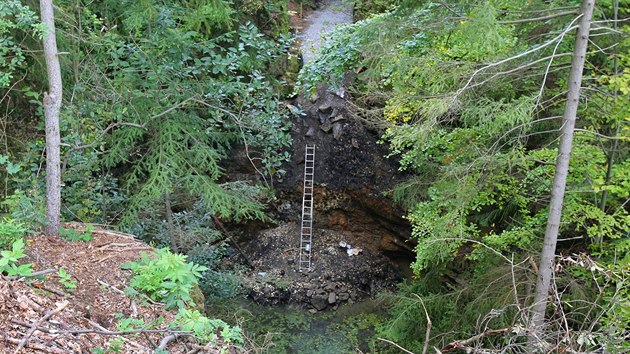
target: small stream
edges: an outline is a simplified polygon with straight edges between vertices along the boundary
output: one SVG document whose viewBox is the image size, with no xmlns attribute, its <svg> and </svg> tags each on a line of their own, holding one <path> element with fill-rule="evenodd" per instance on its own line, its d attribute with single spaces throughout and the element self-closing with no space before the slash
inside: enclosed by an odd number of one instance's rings
<svg viewBox="0 0 630 354">
<path fill-rule="evenodd" d="M 236 315 L 244 320 L 243 325 L 247 337 L 255 342 L 262 353 L 298 353 L 302 354 L 317 353 L 355 353 L 359 350 L 364 353 L 373 352 L 372 344 L 376 325 L 386 318 L 386 309 L 378 300 L 371 298 L 356 303 L 343 305 L 335 310 L 314 313 L 304 310 L 299 310 L 286 306 L 262 306 L 248 298 L 239 300 L 230 306 L 239 309 Z M 299 36 L 304 62 L 308 63 L 314 59 L 321 44 L 323 35 L 329 33 L 338 25 L 352 22 L 352 6 L 345 0 L 324 0 L 317 9 L 310 13 L 305 20 L 306 26 Z"/>
<path fill-rule="evenodd" d="M 308 63 L 316 57 L 316 53 L 322 43 L 322 36 L 327 33 L 331 32 L 337 25 L 344 24 L 352 22 L 352 6 L 342 0 L 324 0 L 318 9 L 315 10 L 305 18 L 306 27 L 300 37 L 304 63 Z"/>
<path fill-rule="evenodd" d="M 255 341 L 258 346 L 264 346 L 266 338 L 273 344 L 260 351 L 266 353 L 278 353 L 321 354 L 333 353 L 337 354 L 362 352 L 366 353 L 373 352 L 372 341 L 375 325 L 383 320 L 386 314 L 383 306 L 377 300 L 370 299 L 350 305 L 341 306 L 335 311 L 327 311 L 314 314 L 281 306 L 262 306 L 247 300 L 242 300 L 238 305 L 243 311 L 239 314 L 245 318 L 244 327 L 246 335 Z"/>
</svg>

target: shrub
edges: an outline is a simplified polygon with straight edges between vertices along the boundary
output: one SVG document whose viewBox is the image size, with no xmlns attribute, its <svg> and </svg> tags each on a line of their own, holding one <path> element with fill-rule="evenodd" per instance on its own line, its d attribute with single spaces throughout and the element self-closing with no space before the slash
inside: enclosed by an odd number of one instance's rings
<svg viewBox="0 0 630 354">
<path fill-rule="evenodd" d="M 11 248 L 15 241 L 22 238 L 25 234 L 27 230 L 21 224 L 10 219 L 4 218 L 0 224 L 0 250 L 7 250 Z"/>
<path fill-rule="evenodd" d="M 131 269 L 135 274 L 130 283 L 133 288 L 143 292 L 149 296 L 153 300 L 165 302 L 167 309 L 177 307 L 182 308 L 193 303 L 191 296 L 191 291 L 197 283 L 198 279 L 202 277 L 202 272 L 206 271 L 208 268 L 187 261 L 187 256 L 173 253 L 169 250 L 165 248 L 156 250 L 152 258 L 143 252 L 140 260 L 122 265 L 123 269 Z"/>
</svg>

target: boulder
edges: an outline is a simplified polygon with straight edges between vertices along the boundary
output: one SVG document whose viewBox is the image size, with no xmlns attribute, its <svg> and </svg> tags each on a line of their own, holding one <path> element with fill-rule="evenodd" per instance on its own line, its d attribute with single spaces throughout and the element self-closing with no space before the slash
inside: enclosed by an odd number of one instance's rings
<svg viewBox="0 0 630 354">
<path fill-rule="evenodd" d="M 334 292 L 330 292 L 328 296 L 328 304 L 335 304 L 337 300 L 337 297 L 335 293 Z"/>
<path fill-rule="evenodd" d="M 311 299 L 311 304 L 316 310 L 321 311 L 325 309 L 328 305 L 328 299 L 324 296 L 319 295 L 312 298 Z"/>
</svg>

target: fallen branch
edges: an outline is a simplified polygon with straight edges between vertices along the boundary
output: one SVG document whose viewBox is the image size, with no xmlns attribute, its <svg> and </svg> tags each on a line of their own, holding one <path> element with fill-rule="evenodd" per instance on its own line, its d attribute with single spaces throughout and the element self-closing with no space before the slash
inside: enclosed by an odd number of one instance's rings
<svg viewBox="0 0 630 354">
<path fill-rule="evenodd" d="M 47 269 L 40 271 L 34 272 L 28 275 L 12 276 L 5 277 L 6 279 L 11 280 L 16 280 L 44 275 L 45 275 L 56 272 L 58 270 L 52 269 Z"/>
<path fill-rule="evenodd" d="M 390 344 L 396 347 L 406 353 L 410 354 L 414 354 L 414 353 L 402 347 L 396 343 L 386 339 L 382 338 L 378 338 L 378 340 L 380 340 Z"/>
<path fill-rule="evenodd" d="M 60 304 L 53 310 L 47 312 L 46 315 L 36 322 L 32 324 L 27 332 L 19 343 L 14 353 L 15 354 L 19 353 L 20 350 L 24 347 L 31 336 L 38 328 L 41 324 L 49 319 L 56 314 L 60 313 L 62 311 L 67 307 L 69 303 L 68 301 L 65 301 Z"/>
<path fill-rule="evenodd" d="M 128 297 L 129 297 L 124 291 L 117 288 L 97 278 L 97 282 L 102 285 L 107 287 L 119 293 Z M 146 295 L 142 293 L 137 293 L 142 296 L 150 303 L 154 305 L 161 305 L 161 303 L 155 301 Z"/>
<path fill-rule="evenodd" d="M 34 343 L 30 343 L 26 344 L 27 348 L 40 351 L 47 353 L 60 354 L 66 354 L 67 351 L 59 348 L 42 345 Z M 2 335 L 2 340 L 8 343 L 15 344 L 19 344 L 20 340 L 8 336 L 6 332 L 0 332 L 1 337 Z"/>
<path fill-rule="evenodd" d="M 87 333 L 92 333 L 110 335 L 121 335 L 114 332 L 110 331 L 106 329 L 94 321 L 88 320 L 88 323 L 92 326 L 98 330 L 94 331 L 96 330 L 87 330 L 93 332 L 84 332 Z M 125 342 L 140 349 L 146 349 L 146 346 L 144 346 L 123 336 L 119 337 Z M 81 331 L 85 331 L 83 330 L 78 330 Z"/>
<path fill-rule="evenodd" d="M 184 336 L 192 336 L 192 333 L 172 333 L 162 338 L 162 339 L 156 349 L 166 349 L 166 348 L 170 342 Z"/>
<path fill-rule="evenodd" d="M 188 336 L 192 335 L 192 332 L 184 331 L 178 331 L 167 328 L 159 329 L 142 329 L 119 331 L 112 331 L 105 329 L 99 325 L 97 329 L 76 329 L 58 330 L 44 327 L 39 324 L 36 329 L 40 331 L 51 334 L 89 334 L 112 335 L 127 335 L 147 333 L 151 334 L 154 333 L 167 333 L 182 336 Z M 26 327 L 31 327 L 36 324 L 13 319 L 9 320 L 15 324 Z"/>
<path fill-rule="evenodd" d="M 123 243 L 109 242 L 111 243 L 107 243 L 100 245 L 96 246 L 97 249 L 101 250 L 112 247 L 126 247 L 142 245 L 143 244 L 139 242 Z"/>
<path fill-rule="evenodd" d="M 489 330 L 482 333 L 474 336 L 468 339 L 455 341 L 448 344 L 440 350 L 441 353 L 445 353 L 453 351 L 457 349 L 463 349 L 467 348 L 470 343 L 477 341 L 485 337 L 493 335 L 500 334 L 510 331 L 513 327 L 508 327 L 500 329 L 494 330 Z"/>
</svg>

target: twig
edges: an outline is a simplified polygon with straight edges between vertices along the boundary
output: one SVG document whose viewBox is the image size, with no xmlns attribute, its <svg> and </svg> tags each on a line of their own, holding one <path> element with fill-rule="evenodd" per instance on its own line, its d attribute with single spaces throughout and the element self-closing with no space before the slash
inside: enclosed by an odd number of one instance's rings
<svg viewBox="0 0 630 354">
<path fill-rule="evenodd" d="M 510 331 L 513 327 L 507 327 L 501 329 L 493 330 L 489 330 L 464 340 L 460 340 L 452 342 L 448 344 L 440 350 L 441 353 L 445 353 L 453 351 L 457 349 L 462 349 L 467 347 L 471 343 L 488 336 L 504 333 Z"/>
<path fill-rule="evenodd" d="M 88 320 L 88 323 L 92 326 L 99 330 L 98 331 L 90 330 L 86 330 L 92 332 L 76 332 L 79 333 L 93 333 L 111 335 L 130 334 L 128 333 L 118 333 L 110 331 L 106 329 L 94 321 Z M 146 347 L 136 342 L 124 337 L 121 337 L 122 340 L 129 344 L 138 347 L 136 348 L 146 349 Z M 133 331 L 128 331 L 131 332 Z"/>
<path fill-rule="evenodd" d="M 117 288 L 97 278 L 97 282 L 102 285 L 107 287 L 125 296 L 128 296 L 124 291 Z M 150 303 L 154 305 L 160 305 L 160 303 L 156 302 L 146 295 L 142 293 L 137 293 L 142 296 Z"/>
<path fill-rule="evenodd" d="M 128 247 L 132 245 L 141 245 L 141 243 L 140 242 L 124 243 L 120 243 L 110 242 L 112 243 L 107 243 L 100 245 L 96 246 L 96 248 L 101 249 L 103 249 L 113 247 Z"/>
<path fill-rule="evenodd" d="M 26 346 L 31 349 L 40 351 L 48 353 L 59 354 L 66 354 L 67 351 L 59 348 L 46 346 L 33 343 L 31 343 Z M 6 332 L 0 331 L 0 334 L 5 342 L 13 344 L 19 344 L 20 340 L 8 336 Z"/>
<path fill-rule="evenodd" d="M 62 311 L 67 307 L 69 303 L 68 301 L 64 301 L 55 309 L 47 312 L 46 315 L 36 322 L 32 324 L 27 332 L 19 343 L 14 353 L 15 354 L 19 353 L 20 350 L 24 347 L 31 336 L 38 328 L 41 324 L 49 319 L 56 314 Z"/>
<path fill-rule="evenodd" d="M 425 342 L 423 346 L 422 354 L 426 354 L 428 350 L 429 341 L 430 339 L 430 335 L 432 324 L 427 310 L 423 300 L 420 296 L 414 293 L 415 296 L 419 299 L 425 313 L 426 318 L 427 322 L 427 326 L 425 336 Z"/>
<path fill-rule="evenodd" d="M 183 336 L 190 336 L 193 334 L 189 333 L 173 333 L 168 335 L 163 338 L 162 339 L 156 349 L 166 349 L 166 348 L 170 342 L 179 338 Z"/>
<path fill-rule="evenodd" d="M 176 331 L 168 328 L 158 329 L 142 329 L 119 331 L 112 331 L 105 329 L 96 323 L 99 329 L 75 329 L 59 330 L 43 327 L 40 325 L 37 326 L 37 330 L 47 333 L 54 334 L 89 334 L 112 335 L 125 335 L 147 333 L 151 334 L 154 333 L 167 333 L 182 336 L 192 335 L 192 332 L 182 331 Z M 34 324 L 18 320 L 11 319 L 11 322 L 26 327 L 32 327 Z M 90 320 L 90 324 L 94 325 L 96 324 Z"/>
<path fill-rule="evenodd" d="M 515 20 L 499 21 L 497 21 L 501 24 L 514 24 L 521 23 L 532 22 L 550 19 L 563 16 L 572 15 L 577 13 L 577 9 L 574 10 L 568 11 L 567 11 L 548 15 L 534 18 L 527 18 Z"/>
<path fill-rule="evenodd" d="M 44 275 L 56 272 L 58 270 L 52 269 L 47 269 L 40 271 L 34 272 L 28 275 L 12 276 L 6 277 L 6 279 L 11 280 L 16 280 L 33 277 Z"/>
<path fill-rule="evenodd" d="M 396 343 L 386 339 L 380 337 L 376 339 L 383 341 L 392 345 L 405 352 L 406 353 L 410 354 L 414 354 L 414 353 L 402 347 Z"/>
<path fill-rule="evenodd" d="M 155 248 L 153 248 L 148 246 L 145 246 L 141 247 L 132 247 L 128 248 L 110 249 L 104 249 L 100 251 L 107 252 L 113 252 L 111 251 L 118 252 L 137 251 L 155 251 Z"/>
<path fill-rule="evenodd" d="M 102 285 L 107 287 L 112 290 L 126 296 L 125 292 L 99 279 L 97 279 L 97 282 Z"/>
</svg>

